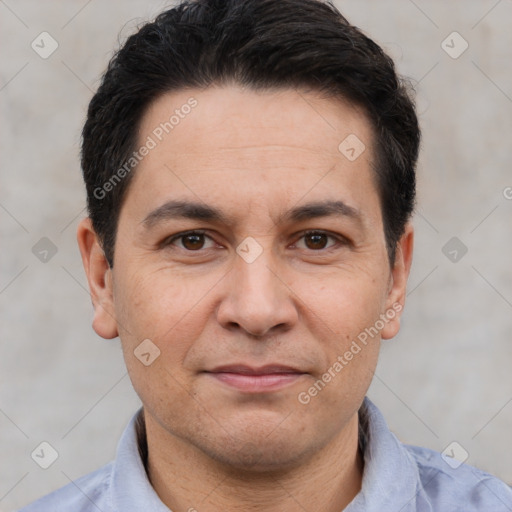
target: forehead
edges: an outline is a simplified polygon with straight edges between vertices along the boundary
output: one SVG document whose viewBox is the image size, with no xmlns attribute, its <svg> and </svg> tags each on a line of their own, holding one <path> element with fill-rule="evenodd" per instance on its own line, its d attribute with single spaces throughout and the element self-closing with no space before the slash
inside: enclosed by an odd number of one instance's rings
<svg viewBox="0 0 512 512">
<path fill-rule="evenodd" d="M 358 108 L 340 100 L 322 98 L 317 95 L 291 89 L 258 91 L 233 86 L 179 91 L 165 94 L 151 104 L 142 118 L 138 132 L 138 147 L 151 146 L 138 165 L 128 195 L 137 201 L 159 205 L 178 195 L 228 208 L 230 202 L 244 208 L 238 213 L 243 214 L 253 205 L 267 201 L 274 208 L 285 207 L 285 202 L 296 203 L 303 197 L 309 200 L 320 200 L 328 195 L 330 200 L 341 200 L 359 210 L 358 202 L 378 201 L 372 168 L 372 128 L 366 117 Z"/>
<path fill-rule="evenodd" d="M 339 98 L 323 98 L 317 93 L 288 89 L 256 90 L 234 86 L 212 86 L 206 89 L 188 89 L 165 94 L 150 104 L 142 118 L 138 137 L 151 135 L 157 143 L 174 141 L 179 153 L 196 152 L 199 147 L 214 154 L 220 149 L 252 148 L 257 149 L 258 145 L 265 144 L 267 150 L 276 149 L 280 146 L 287 146 L 298 151 L 316 151 L 322 155 L 340 156 L 339 144 L 349 135 L 357 136 L 366 145 L 371 144 L 372 131 L 366 115 L 359 107 Z"/>
</svg>

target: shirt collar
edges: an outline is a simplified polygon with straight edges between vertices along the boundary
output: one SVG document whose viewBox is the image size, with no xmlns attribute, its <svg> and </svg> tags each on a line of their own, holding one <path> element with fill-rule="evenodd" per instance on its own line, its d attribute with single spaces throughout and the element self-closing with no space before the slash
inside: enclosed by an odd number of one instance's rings
<svg viewBox="0 0 512 512">
<path fill-rule="evenodd" d="M 366 396 L 359 410 L 359 441 L 364 453 L 364 467 L 362 488 L 345 510 L 345 512 L 379 512 L 385 510 L 390 510 L 404 512 L 420 510 L 427 512 L 431 510 L 424 498 L 424 494 L 420 481 L 420 477 L 416 461 L 405 447 L 389 429 L 383 416 L 377 407 L 371 401 Z"/>
<path fill-rule="evenodd" d="M 141 408 L 132 418 L 125 430 L 119 442 L 112 474 L 111 491 L 112 510 L 121 510 L 125 512 L 138 512 L 142 510 L 150 510 L 154 512 L 169 512 L 169 508 L 164 505 L 151 485 L 145 469 L 143 458 L 146 452 L 145 431 L 141 429 L 143 412 Z M 142 437 L 139 441 L 137 433 Z M 139 425 L 139 431 L 137 432 L 137 425 Z"/>
<path fill-rule="evenodd" d="M 405 512 L 416 510 L 420 502 L 425 506 L 417 465 L 412 456 L 388 428 L 383 416 L 375 405 L 366 396 L 359 410 L 359 442 L 364 455 L 364 467 L 362 488 L 345 510 L 345 512 L 379 512 L 386 510 Z M 133 512 L 143 510 L 151 510 L 155 512 L 169 512 L 169 508 L 164 505 L 149 482 L 145 467 L 147 456 L 147 449 L 142 408 L 132 418 L 121 437 L 118 447 L 112 475 L 111 490 L 111 497 L 113 508 L 127 512 Z"/>
</svg>

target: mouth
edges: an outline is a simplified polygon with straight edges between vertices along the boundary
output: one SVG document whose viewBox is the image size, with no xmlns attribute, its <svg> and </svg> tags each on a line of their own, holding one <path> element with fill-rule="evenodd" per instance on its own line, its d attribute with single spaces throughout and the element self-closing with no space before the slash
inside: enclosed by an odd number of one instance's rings
<svg viewBox="0 0 512 512">
<path fill-rule="evenodd" d="M 278 365 L 268 365 L 260 367 L 253 367 L 241 364 L 236 365 L 222 366 L 205 373 L 217 381 L 227 386 L 244 392 L 255 393 L 269 392 L 279 390 L 296 382 L 307 374 L 307 373 L 288 366 Z"/>
</svg>

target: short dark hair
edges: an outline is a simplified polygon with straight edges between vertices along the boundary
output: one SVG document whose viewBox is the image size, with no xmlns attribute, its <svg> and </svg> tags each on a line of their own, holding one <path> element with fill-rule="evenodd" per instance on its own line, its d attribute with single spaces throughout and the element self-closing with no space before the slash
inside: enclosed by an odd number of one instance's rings
<svg viewBox="0 0 512 512">
<path fill-rule="evenodd" d="M 96 93 L 91 100 L 82 134 L 81 164 L 87 191 L 88 212 L 109 263 L 112 268 L 119 213 L 133 174 L 126 165 L 136 150 L 138 129 L 142 117 L 150 104 L 165 93 L 190 88 L 205 88 L 212 85 L 239 84 L 255 90 L 297 88 L 312 90 L 349 101 L 363 108 L 373 126 L 376 181 L 380 199 L 388 255 L 393 265 L 396 247 L 414 208 L 415 198 L 415 170 L 420 141 L 420 133 L 409 82 L 398 76 L 392 60 L 377 44 L 348 22 L 330 2 L 314 0 L 190 0 L 162 13 L 131 36 L 112 58 Z"/>
</svg>

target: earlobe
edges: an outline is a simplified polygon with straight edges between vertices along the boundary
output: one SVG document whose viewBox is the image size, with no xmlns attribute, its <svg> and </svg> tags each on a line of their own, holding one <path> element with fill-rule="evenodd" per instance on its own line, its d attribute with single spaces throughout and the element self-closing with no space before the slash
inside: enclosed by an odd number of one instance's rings
<svg viewBox="0 0 512 512">
<path fill-rule="evenodd" d="M 391 270 L 391 282 L 386 303 L 386 316 L 389 320 L 381 332 L 382 339 L 391 339 L 397 334 L 400 328 L 400 319 L 405 303 L 407 282 L 409 275 L 412 262 L 414 237 L 414 232 L 412 224 L 408 223 L 402 236 L 397 246 L 393 268 Z"/>
<path fill-rule="evenodd" d="M 115 316 L 111 269 L 106 258 L 97 235 L 94 230 L 90 218 L 85 218 L 79 224 L 77 231 L 77 240 L 81 254 L 84 269 L 86 273 L 94 311 L 93 328 L 98 335 L 106 339 L 111 339 L 118 336 L 117 322 Z"/>
</svg>

